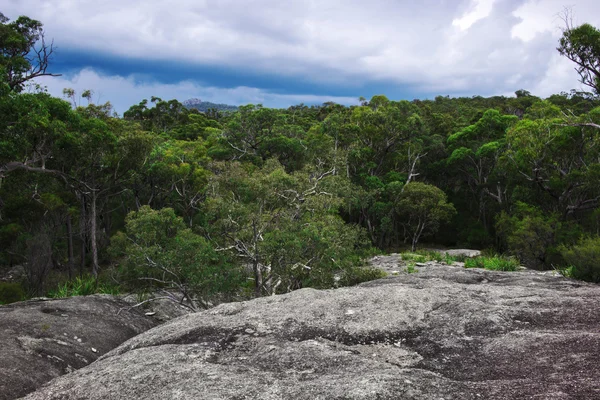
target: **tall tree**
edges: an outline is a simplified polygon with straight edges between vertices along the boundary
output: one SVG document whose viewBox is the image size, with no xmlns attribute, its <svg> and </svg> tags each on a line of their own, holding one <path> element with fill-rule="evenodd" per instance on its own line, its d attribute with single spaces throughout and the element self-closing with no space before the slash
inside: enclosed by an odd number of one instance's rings
<svg viewBox="0 0 600 400">
<path fill-rule="evenodd" d="M 398 211 L 404 218 L 404 224 L 407 239 L 410 239 L 412 251 L 416 251 L 416 246 L 421 237 L 426 235 L 435 233 L 439 228 L 440 224 L 444 222 L 448 222 L 456 212 L 452 204 L 447 202 L 446 194 L 441 190 L 434 186 L 419 182 L 413 182 L 406 185 L 396 205 Z"/>
<path fill-rule="evenodd" d="M 46 43 L 42 22 L 23 16 L 21 16 L 12 22 L 0 12 L 0 77 L 9 86 L 10 90 L 19 92 L 24 88 L 24 84 L 32 79 L 42 76 L 59 76 L 48 71 L 49 63 L 55 49 L 52 42 L 50 44 Z"/>
<path fill-rule="evenodd" d="M 574 69 L 579 73 L 581 83 L 590 87 L 598 94 L 600 94 L 600 30 L 589 24 L 584 24 L 574 28 L 567 18 L 566 21 L 566 27 L 560 40 L 558 50 L 560 54 L 566 57 L 577 65 Z"/>
</svg>

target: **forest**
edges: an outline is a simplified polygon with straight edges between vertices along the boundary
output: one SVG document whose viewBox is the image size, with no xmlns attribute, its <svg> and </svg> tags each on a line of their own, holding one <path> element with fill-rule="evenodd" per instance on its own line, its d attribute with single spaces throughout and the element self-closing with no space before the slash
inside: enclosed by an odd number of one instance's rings
<svg viewBox="0 0 600 400">
<path fill-rule="evenodd" d="M 513 257 L 529 269 L 556 270 L 572 278 L 600 283 L 600 30 L 588 24 L 565 28 L 556 50 L 571 60 L 588 92 L 572 90 L 542 99 L 522 88 L 509 97 L 436 97 L 430 100 L 394 101 L 380 94 L 351 107 L 327 102 L 318 106 L 299 105 L 280 110 L 251 104 L 230 111 L 189 109 L 180 102 L 153 97 L 132 106 L 121 116 L 115 114 L 110 103 L 94 104 L 91 90 L 78 93 L 66 87 L 63 98 L 53 97 L 34 80 L 50 73 L 53 45 L 44 40 L 43 23 L 24 16 L 12 21 L 0 14 L 0 276 L 21 268 L 21 278 L 0 284 L 0 303 L 31 297 L 58 295 L 88 284 L 91 292 L 163 294 L 207 308 L 216 302 L 287 292 L 304 287 L 327 288 L 348 285 L 380 277 L 380 273 L 365 267 L 365 259 L 376 254 L 423 247 L 465 247 Z"/>
</svg>

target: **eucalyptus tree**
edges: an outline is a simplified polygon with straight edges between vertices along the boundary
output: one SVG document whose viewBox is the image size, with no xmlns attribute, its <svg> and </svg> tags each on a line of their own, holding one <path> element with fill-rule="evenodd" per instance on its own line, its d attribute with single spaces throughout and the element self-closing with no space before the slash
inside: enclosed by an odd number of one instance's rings
<svg viewBox="0 0 600 400">
<path fill-rule="evenodd" d="M 546 210 L 559 213 L 563 218 L 579 215 L 583 212 L 593 210 L 600 205 L 600 144 L 598 135 L 600 128 L 600 107 L 576 118 L 567 119 L 556 106 L 544 103 L 536 111 L 539 117 L 532 119 L 523 119 L 507 132 L 507 159 L 519 175 L 528 185 L 538 190 L 537 203 Z"/>
<path fill-rule="evenodd" d="M 575 63 L 576 65 L 575 69 L 580 77 L 580 82 L 589 87 L 597 94 L 600 94 L 600 30 L 592 25 L 586 23 L 576 27 L 566 18 L 566 26 L 560 39 L 558 49 L 559 53 Z"/>
<path fill-rule="evenodd" d="M 451 153 L 447 160 L 447 165 L 451 168 L 451 172 L 454 190 L 464 190 L 471 195 L 472 200 L 475 204 L 479 220 L 487 231 L 491 215 L 488 216 L 489 200 L 501 207 L 507 202 L 507 181 L 503 170 L 496 167 L 506 147 L 506 130 L 519 119 L 513 115 L 502 115 L 498 110 L 487 110 L 477 122 L 448 137 L 447 144 Z"/>
<path fill-rule="evenodd" d="M 268 295 L 285 292 L 305 286 L 332 285 L 334 273 L 341 271 L 358 261 L 359 250 L 366 246 L 360 228 L 347 224 L 336 214 L 342 200 L 336 194 L 336 179 L 331 171 L 298 171 L 290 175 L 277 160 L 268 160 L 262 168 L 240 163 L 216 163 L 211 167 L 215 172 L 208 185 L 206 207 L 206 234 L 213 240 L 218 250 L 230 254 L 252 272 L 255 295 Z"/>
<path fill-rule="evenodd" d="M 35 78 L 43 76 L 60 76 L 48 71 L 50 61 L 55 49 L 53 42 L 47 43 L 45 37 L 45 33 L 41 22 L 22 15 L 12 22 L 0 12 L 0 71 L 1 81 L 8 85 L 11 91 L 19 92 L 23 90 L 25 84 Z"/>
<path fill-rule="evenodd" d="M 412 250 L 414 252 L 419 241 L 423 236 L 434 234 L 439 228 L 442 223 L 449 222 L 456 212 L 452 204 L 447 202 L 447 196 L 442 190 L 434 186 L 419 182 L 414 182 L 406 185 L 395 206 L 400 214 L 403 218 L 403 223 L 406 238 L 410 240 Z"/>
</svg>

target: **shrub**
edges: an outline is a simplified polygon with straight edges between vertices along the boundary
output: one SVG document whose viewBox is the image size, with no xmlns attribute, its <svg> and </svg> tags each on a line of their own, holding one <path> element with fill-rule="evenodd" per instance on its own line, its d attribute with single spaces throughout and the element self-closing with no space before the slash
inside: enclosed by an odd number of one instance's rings
<svg viewBox="0 0 600 400">
<path fill-rule="evenodd" d="M 26 296 L 23 288 L 20 284 L 13 282 L 0 282 L 0 304 L 7 304 L 24 300 Z"/>
<path fill-rule="evenodd" d="M 339 286 L 353 286 L 365 282 L 380 279 L 387 277 L 387 273 L 380 269 L 375 268 L 359 267 L 352 267 L 354 268 L 349 268 L 344 271 L 338 283 Z"/>
<path fill-rule="evenodd" d="M 561 267 L 556 270 L 563 276 L 567 278 L 571 278 L 575 279 L 575 271 L 576 267 L 572 266 Z"/>
<path fill-rule="evenodd" d="M 575 245 L 569 247 L 565 246 L 560 246 L 559 251 L 568 266 L 566 270 L 573 278 L 597 283 L 600 283 L 600 237 L 588 237 L 582 239 Z"/>
</svg>

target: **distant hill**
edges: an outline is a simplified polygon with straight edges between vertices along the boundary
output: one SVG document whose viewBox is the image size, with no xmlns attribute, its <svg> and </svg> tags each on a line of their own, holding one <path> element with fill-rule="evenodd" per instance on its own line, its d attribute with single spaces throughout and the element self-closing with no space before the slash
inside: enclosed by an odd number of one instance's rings
<svg viewBox="0 0 600 400">
<path fill-rule="evenodd" d="M 194 98 L 183 101 L 183 105 L 189 109 L 194 108 L 202 112 L 206 112 L 210 109 L 215 109 L 219 111 L 233 112 L 238 110 L 238 107 L 236 106 L 224 104 L 220 104 L 199 100 L 201 99 Z"/>
</svg>

